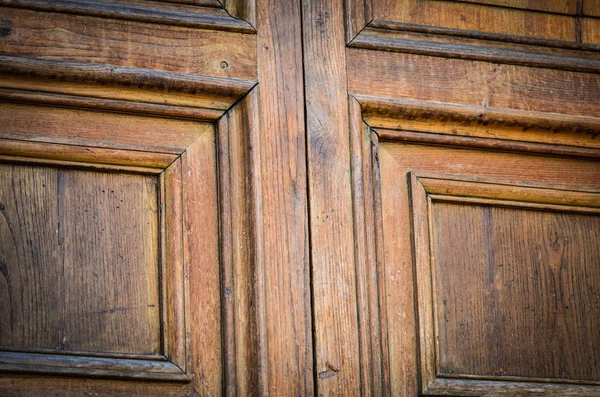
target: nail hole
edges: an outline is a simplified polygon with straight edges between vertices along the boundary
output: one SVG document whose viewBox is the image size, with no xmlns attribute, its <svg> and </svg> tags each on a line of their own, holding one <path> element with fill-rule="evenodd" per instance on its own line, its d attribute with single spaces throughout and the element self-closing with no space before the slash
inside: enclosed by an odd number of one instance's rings
<svg viewBox="0 0 600 397">
<path fill-rule="evenodd" d="M 220 66 L 223 69 L 227 69 L 229 68 L 229 64 L 225 61 L 221 61 Z"/>
</svg>

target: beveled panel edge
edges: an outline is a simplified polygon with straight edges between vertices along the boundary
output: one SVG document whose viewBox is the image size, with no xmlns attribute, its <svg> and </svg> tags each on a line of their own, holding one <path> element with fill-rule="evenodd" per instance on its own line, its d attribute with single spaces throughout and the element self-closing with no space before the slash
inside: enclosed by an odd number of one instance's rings
<svg viewBox="0 0 600 397">
<path fill-rule="evenodd" d="M 473 203 L 472 199 L 479 199 L 483 202 L 498 204 L 505 202 L 512 203 L 528 203 L 554 206 L 558 208 L 577 208 L 581 207 L 600 208 L 600 190 L 582 190 L 568 186 L 552 184 L 524 184 L 519 181 L 511 181 L 499 179 L 459 176 L 447 174 L 421 173 L 412 171 L 411 175 L 415 177 L 415 182 L 421 183 L 427 196 L 433 199 L 438 198 L 446 201 L 451 199 L 455 202 L 461 202 L 466 199 L 465 204 Z"/>
<path fill-rule="evenodd" d="M 553 210 L 596 214 L 600 213 L 600 191 L 589 192 L 573 190 L 563 186 L 547 184 L 524 185 L 489 178 L 459 177 L 452 175 L 415 172 L 409 173 L 414 257 L 413 261 L 417 276 L 417 297 L 419 332 L 419 348 L 421 359 L 420 372 L 422 395 L 436 395 L 462 396 L 466 393 L 505 395 L 513 395 L 517 393 L 540 393 L 551 396 L 587 396 L 598 395 L 600 382 L 583 380 L 548 379 L 535 377 L 493 376 L 482 376 L 462 375 L 445 376 L 439 373 L 437 361 L 436 312 L 434 298 L 433 279 L 430 246 L 430 237 L 433 229 L 430 208 L 433 201 L 451 201 L 455 203 L 474 204 L 486 204 L 500 206 L 522 207 L 530 209 Z M 498 190 L 506 190 L 505 194 L 498 200 Z M 562 199 L 567 194 L 567 200 Z"/>
<path fill-rule="evenodd" d="M 466 391 L 473 395 L 482 396 L 490 395 L 499 396 L 511 396 L 518 395 L 522 393 L 536 395 L 563 397 L 594 397 L 599 395 L 600 388 L 594 385 L 562 383 L 542 383 L 534 381 L 503 381 L 468 379 L 457 379 L 438 377 L 423 391 L 423 395 L 428 395 L 437 396 L 441 395 L 450 396 L 464 396 Z"/>
<path fill-rule="evenodd" d="M 170 92 L 198 95 L 198 104 L 197 108 L 128 101 L 123 99 L 119 93 L 115 93 L 113 98 L 67 95 L 59 95 L 43 92 L 34 93 L 33 90 L 44 91 L 43 81 L 32 84 L 31 91 L 19 90 L 3 90 L 2 97 L 21 101 L 48 102 L 64 106 L 103 108 L 108 110 L 186 118 L 216 120 L 232 105 L 256 85 L 256 81 L 212 77 L 208 76 L 169 72 L 146 69 L 99 65 L 75 62 L 48 60 L 0 55 L 0 86 L 2 86 L 1 77 L 19 76 L 50 81 L 94 83 L 100 91 L 108 86 L 131 87 L 141 90 L 152 90 L 163 97 L 168 97 Z"/>
<path fill-rule="evenodd" d="M 600 55 L 598 46 L 585 44 L 567 45 L 561 42 L 529 40 L 509 40 L 512 36 L 487 37 L 489 35 L 465 35 L 464 37 L 435 29 L 419 29 L 412 26 L 394 30 L 387 25 L 381 25 L 376 22 L 372 22 L 348 43 L 349 47 L 391 52 L 396 52 L 483 61 L 526 66 L 592 73 L 600 73 Z"/>
<path fill-rule="evenodd" d="M 535 46 L 581 50 L 596 51 L 600 50 L 598 45 L 573 42 L 513 35 L 466 30 L 408 23 L 400 22 L 395 22 L 373 19 L 368 26 L 372 28 L 376 28 L 389 31 L 399 31 L 406 32 L 425 33 L 449 37 L 478 39 L 501 43 L 506 43 L 525 44 Z"/>
<path fill-rule="evenodd" d="M 116 377 L 130 379 L 139 379 L 190 382 L 190 378 L 183 370 L 173 363 L 166 361 L 106 358 L 28 353 L 19 353 L 0 351 L 0 372 L 21 372 L 51 374 L 65 374 L 95 377 Z"/>
<path fill-rule="evenodd" d="M 116 111 L 125 113 L 150 115 L 180 119 L 203 120 L 216 120 L 223 114 L 223 110 L 219 109 L 184 106 L 165 105 L 154 103 L 138 102 L 122 99 L 111 99 L 53 93 L 49 92 L 35 91 L 30 91 L 0 87 L 0 101 L 14 102 L 19 103 L 36 103 L 64 107 L 98 109 L 109 111 Z"/>
<path fill-rule="evenodd" d="M 0 0 L 0 6 L 14 7 L 51 12 L 56 12 L 89 16 L 119 19 L 142 22 L 216 30 L 227 31 L 249 34 L 255 34 L 256 30 L 251 24 L 241 19 L 235 18 L 222 9 L 216 8 L 214 2 L 212 6 L 207 7 L 196 5 L 166 2 L 141 2 L 133 0 L 114 0 L 110 1 L 92 0 L 81 1 L 71 0 Z"/>
</svg>

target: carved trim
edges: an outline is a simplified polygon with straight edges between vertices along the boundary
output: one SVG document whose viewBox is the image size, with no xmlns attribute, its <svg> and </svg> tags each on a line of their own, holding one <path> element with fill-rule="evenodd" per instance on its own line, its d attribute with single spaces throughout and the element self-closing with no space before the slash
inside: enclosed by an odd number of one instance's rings
<svg viewBox="0 0 600 397">
<path fill-rule="evenodd" d="M 561 48 L 568 49 L 594 51 L 598 51 L 599 47 L 595 45 L 566 41 L 562 41 L 529 37 L 476 31 L 447 28 L 398 22 L 393 22 L 381 20 L 373 20 L 368 27 L 391 31 L 400 31 L 407 32 L 424 33 L 442 36 L 462 38 L 467 38 L 500 42 L 530 45 L 535 46 Z"/>
<path fill-rule="evenodd" d="M 504 37 L 498 37 L 491 41 L 489 37 L 475 35 L 463 38 L 428 29 L 407 29 L 373 28 L 378 25 L 375 21 L 357 35 L 348 45 L 355 48 L 361 48 L 373 50 L 466 59 L 545 68 L 594 73 L 600 73 L 600 54 L 596 51 L 579 51 L 575 50 L 593 50 L 593 46 L 567 46 L 554 43 L 521 41 L 519 40 L 512 44 Z"/>
<path fill-rule="evenodd" d="M 385 309 L 380 311 L 381 307 L 385 308 L 385 285 L 380 279 L 380 259 L 378 255 L 378 246 L 381 242 L 381 233 L 378 220 L 372 213 L 379 213 L 379 195 L 378 165 L 374 160 L 374 151 L 377 145 L 372 139 L 378 139 L 361 119 L 360 104 L 350 96 L 349 101 L 350 140 L 354 229 L 355 249 L 355 259 L 357 283 L 358 328 L 360 345 L 361 364 L 360 368 L 362 395 L 390 395 L 390 390 L 386 387 L 389 383 L 386 372 L 389 362 L 385 329 L 381 324 L 386 322 Z"/>
<path fill-rule="evenodd" d="M 201 93 L 229 99 L 233 103 L 252 88 L 256 83 L 251 81 L 236 79 L 229 79 L 198 75 L 160 71 L 147 69 L 131 68 L 62 61 L 47 60 L 0 55 L 0 74 L 11 76 L 25 76 L 31 78 L 44 78 L 52 80 L 78 82 L 86 82 L 104 85 L 118 85 L 128 87 L 132 86 L 142 89 L 156 89 L 161 91 L 194 94 Z"/>
<path fill-rule="evenodd" d="M 36 91 L 28 91 L 0 88 L 0 101 L 19 103 L 28 103 L 45 104 L 60 107 L 85 108 L 134 114 L 143 114 L 182 119 L 202 120 L 213 121 L 221 117 L 224 111 L 222 109 L 202 108 L 197 108 L 186 106 L 176 106 L 116 99 L 109 99 L 92 97 L 58 94 Z"/>
<path fill-rule="evenodd" d="M 105 377 L 115 377 L 131 379 L 140 379 L 189 382 L 190 378 L 181 369 L 171 362 L 151 360 L 117 359 L 111 358 L 89 357 L 7 352 L 0 352 L 0 371 L 52 374 L 68 374 Z"/>
<path fill-rule="evenodd" d="M 256 32 L 253 26 L 244 20 L 233 18 L 223 10 L 212 7 L 205 7 L 165 2 L 126 0 L 117 0 L 109 2 L 98 0 L 79 1 L 75 0 L 0 0 L 0 5 L 37 10 L 43 11 L 67 13 L 81 15 L 128 20 L 197 28 L 248 33 L 252 34 Z"/>
<path fill-rule="evenodd" d="M 361 105 L 363 111 L 362 116 L 372 128 L 377 128 L 383 139 L 411 140 L 411 136 L 418 141 L 428 141 L 459 146 L 492 147 L 505 150 L 528 151 L 590 157 L 596 157 L 600 146 L 595 138 L 600 134 L 600 119 L 593 117 L 537 112 L 469 106 L 435 102 L 428 102 L 405 99 L 391 99 L 358 95 L 354 95 Z M 491 139 L 472 138 L 468 135 L 482 135 Z M 447 138 L 440 135 L 435 135 L 427 132 L 432 132 L 453 135 Z M 427 133 L 422 135 L 413 131 L 422 131 Z M 465 132 L 457 132 L 458 127 L 462 128 Z M 567 138 L 562 143 L 560 137 Z M 553 140 L 548 138 L 550 132 Z M 499 130 L 494 135 L 493 130 Z"/>
<path fill-rule="evenodd" d="M 258 131 L 256 110 L 257 106 L 257 96 L 254 91 L 237 104 L 218 121 L 217 130 L 220 207 L 220 230 L 221 296 L 222 333 L 223 337 L 222 351 L 225 395 L 248 395 L 259 390 L 259 360 L 257 304 L 258 300 L 257 285 L 257 249 L 255 244 L 256 228 L 256 212 L 254 204 L 256 189 L 253 175 L 257 166 L 256 155 L 254 148 L 256 136 Z"/>
<path fill-rule="evenodd" d="M 600 158 L 600 150 L 597 148 L 588 148 L 572 146 L 525 142 L 502 139 L 479 138 L 473 137 L 426 133 L 421 132 L 378 129 L 373 131 L 378 135 L 381 140 L 386 140 L 406 142 L 415 142 L 433 145 L 477 148 L 527 153 L 534 153 L 554 155 L 569 157 L 579 157 L 596 159 Z"/>
</svg>

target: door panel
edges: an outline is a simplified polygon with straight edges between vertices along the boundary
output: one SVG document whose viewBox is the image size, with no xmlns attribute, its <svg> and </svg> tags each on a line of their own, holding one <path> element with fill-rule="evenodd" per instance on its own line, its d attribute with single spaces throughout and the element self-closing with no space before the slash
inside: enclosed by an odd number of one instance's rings
<svg viewBox="0 0 600 397">
<path fill-rule="evenodd" d="M 595 264 L 599 261 L 597 247 L 600 169 L 597 161 L 550 158 L 527 155 L 380 141 L 382 236 L 387 289 L 386 300 L 393 390 L 410 395 L 462 395 L 496 393 L 514 394 L 532 392 L 538 381 L 548 395 L 594 395 L 598 393 L 598 366 L 592 365 L 599 353 L 595 350 L 598 334 L 593 331 L 595 319 L 588 314 L 596 308 L 600 297 Z M 400 376 L 416 379 L 407 385 L 398 380 Z"/>
<path fill-rule="evenodd" d="M 155 356 L 160 353 L 158 221 L 159 181 L 156 176 L 117 174 L 46 167 L 2 164 L 2 197 L 4 220 L 2 239 L 6 242 L 3 263 L 7 263 L 6 276 L 6 311 L 2 318 L 2 347 L 31 351 L 58 350 L 80 352 L 99 352 Z"/>
</svg>

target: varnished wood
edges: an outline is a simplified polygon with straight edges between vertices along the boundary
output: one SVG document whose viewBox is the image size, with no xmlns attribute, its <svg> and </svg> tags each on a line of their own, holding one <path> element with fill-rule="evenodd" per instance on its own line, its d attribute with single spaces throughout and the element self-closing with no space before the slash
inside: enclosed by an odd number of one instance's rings
<svg viewBox="0 0 600 397">
<path fill-rule="evenodd" d="M 252 238 L 255 234 L 256 218 L 257 214 L 253 208 L 255 181 L 252 180 L 251 167 L 254 162 L 253 154 L 245 149 L 251 146 L 251 137 L 245 133 L 246 129 L 256 130 L 256 95 L 249 95 L 239 103 L 219 123 L 218 130 L 220 181 L 219 179 L 221 230 L 221 272 L 222 286 L 221 290 L 224 349 L 223 366 L 227 375 L 224 384 L 224 395 L 250 395 L 259 388 L 257 315 L 256 304 L 257 296 L 255 288 L 256 276 L 256 253 Z"/>
<path fill-rule="evenodd" d="M 0 188 L 21 201 L 19 212 L 0 210 L 0 223 L 16 219 L 26 226 L 8 232 L 19 237 L 20 251 L 0 239 L 0 298 L 14 303 L 21 290 L 23 305 L 0 306 L 0 395 L 116 395 L 129 396 L 311 395 L 596 396 L 599 392 L 594 308 L 597 304 L 597 248 L 600 68 L 597 1 L 440 0 L 289 0 L 0 0 L 0 169 L 37 170 L 17 186 L 2 178 Z M 106 182 L 127 205 L 111 207 L 93 187 Z M 66 256 L 42 236 L 50 236 L 69 248 Z M 5 317 L 19 326 L 6 337 Z M 71 255 L 78 264 L 59 270 Z M 144 298 L 153 302 L 144 312 L 140 303 Z"/>
</svg>

